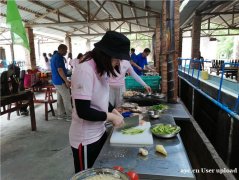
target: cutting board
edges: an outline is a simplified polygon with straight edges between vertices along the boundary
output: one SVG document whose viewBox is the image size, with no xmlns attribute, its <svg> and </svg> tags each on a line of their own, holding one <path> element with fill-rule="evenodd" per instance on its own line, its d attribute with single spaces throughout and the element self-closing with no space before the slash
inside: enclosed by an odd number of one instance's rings
<svg viewBox="0 0 239 180">
<path fill-rule="evenodd" d="M 145 129 L 143 133 L 134 135 L 126 135 L 122 133 L 116 129 L 114 129 L 112 135 L 110 139 L 110 143 L 113 144 L 125 144 L 142 145 L 152 145 L 153 143 L 153 139 L 151 131 L 150 133 L 150 129 L 151 125 L 150 122 L 146 122 L 142 125 L 140 125 L 135 128 Z"/>
</svg>

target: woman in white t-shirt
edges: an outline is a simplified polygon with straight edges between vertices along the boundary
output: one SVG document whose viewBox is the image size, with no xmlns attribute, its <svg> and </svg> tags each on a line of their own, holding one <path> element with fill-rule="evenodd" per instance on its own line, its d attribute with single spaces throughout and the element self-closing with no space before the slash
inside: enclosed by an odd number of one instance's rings
<svg viewBox="0 0 239 180">
<path fill-rule="evenodd" d="M 69 61 L 69 65 L 71 66 L 72 74 L 73 72 L 76 67 L 83 59 L 83 54 L 81 53 L 79 53 L 77 57 L 78 58 L 72 59 Z"/>
<path fill-rule="evenodd" d="M 129 61 L 125 60 L 123 60 L 117 65 L 119 69 L 120 74 L 115 70 L 117 77 L 115 77 L 111 76 L 110 79 L 109 84 L 110 82 L 110 102 L 114 107 L 118 107 L 122 105 L 123 94 L 125 91 L 125 77 L 126 73 L 128 73 L 139 83 L 145 88 L 148 93 L 149 93 L 151 92 L 151 88 L 136 74 Z"/>
<path fill-rule="evenodd" d="M 71 68 L 69 63 L 72 59 L 72 53 L 70 52 L 69 51 L 68 56 L 65 62 L 65 66 L 67 70 L 70 70 Z"/>
<path fill-rule="evenodd" d="M 72 121 L 70 128 L 69 135 L 70 144 L 72 149 L 74 159 L 75 171 L 76 173 L 87 168 L 91 168 L 101 149 L 102 148 L 107 137 L 105 130 L 105 121 L 111 121 L 115 127 L 121 127 L 124 123 L 122 115 L 109 104 L 109 76 L 111 75 L 116 76 L 114 69 L 121 59 L 130 59 L 129 54 L 130 42 L 127 37 L 120 33 L 112 31 L 108 31 L 99 42 L 94 44 L 95 48 L 91 52 L 86 53 L 82 61 L 74 71 L 71 82 L 72 86 L 72 98 L 73 102 Z"/>
</svg>

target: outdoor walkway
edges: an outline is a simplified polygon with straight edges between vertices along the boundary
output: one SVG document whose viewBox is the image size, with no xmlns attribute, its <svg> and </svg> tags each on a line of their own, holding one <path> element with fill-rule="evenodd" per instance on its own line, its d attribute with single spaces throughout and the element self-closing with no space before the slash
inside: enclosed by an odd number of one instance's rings
<svg viewBox="0 0 239 180">
<path fill-rule="evenodd" d="M 239 93 L 239 81 L 238 83 L 235 79 L 233 80 L 229 78 L 225 78 L 225 75 L 223 80 L 222 87 L 222 91 L 228 94 L 229 94 L 234 97 L 237 98 Z M 214 75 L 210 75 L 209 73 L 209 78 L 210 79 L 206 80 L 201 79 L 201 71 L 199 74 L 199 80 L 212 86 L 216 88 L 217 89 L 219 89 L 220 84 L 221 74 L 220 76 Z M 193 77 L 196 78 L 197 78 L 198 74 L 198 70 L 194 69 Z M 190 69 L 189 75 L 192 76 L 192 69 Z M 188 74 L 188 68 L 186 68 L 185 71 L 186 74 Z M 184 72 L 184 69 L 180 69 L 178 70 Z"/>
<path fill-rule="evenodd" d="M 49 113 L 49 121 L 45 121 L 44 110 L 44 104 L 35 104 L 35 108 L 37 131 L 31 131 L 30 120 L 30 116 L 17 116 L 15 112 L 11 114 L 11 120 L 7 121 L 7 115 L 1 116 L 1 179 L 4 180 L 65 180 L 70 178 L 74 173 L 74 169 L 73 160 L 68 138 L 68 134 L 70 123 L 63 120 L 58 120 Z M 56 111 L 56 103 L 54 103 L 54 108 Z"/>
</svg>

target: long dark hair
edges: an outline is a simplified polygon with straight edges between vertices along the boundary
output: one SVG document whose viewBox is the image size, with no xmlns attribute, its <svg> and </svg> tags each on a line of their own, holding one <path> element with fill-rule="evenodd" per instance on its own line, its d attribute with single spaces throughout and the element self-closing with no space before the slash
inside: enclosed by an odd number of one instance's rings
<svg viewBox="0 0 239 180">
<path fill-rule="evenodd" d="M 97 72 L 101 77 L 106 71 L 108 77 L 111 73 L 114 77 L 117 77 L 116 73 L 114 71 L 114 67 L 112 66 L 111 59 L 112 57 L 109 56 L 103 52 L 100 49 L 96 48 L 95 48 L 91 51 L 87 52 L 84 56 L 83 60 L 79 63 L 82 63 L 91 59 L 93 59 L 95 61 L 97 70 Z M 120 73 L 119 70 L 119 68 L 115 68 L 118 73 Z"/>
</svg>

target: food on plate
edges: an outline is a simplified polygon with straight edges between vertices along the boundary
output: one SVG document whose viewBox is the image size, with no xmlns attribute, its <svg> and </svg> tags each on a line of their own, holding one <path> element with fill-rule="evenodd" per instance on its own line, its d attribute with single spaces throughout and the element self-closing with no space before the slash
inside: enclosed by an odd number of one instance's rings
<svg viewBox="0 0 239 180">
<path fill-rule="evenodd" d="M 167 156 L 167 152 L 164 147 L 163 145 L 156 145 L 156 148 L 155 148 L 157 152 L 158 152 L 166 156 Z"/>
<path fill-rule="evenodd" d="M 176 134 L 182 129 L 178 126 L 169 124 L 159 124 L 155 125 L 152 129 L 151 127 L 151 131 L 153 134 L 160 135 Z"/>
<path fill-rule="evenodd" d="M 168 109 L 168 106 L 163 104 L 158 104 L 160 105 L 154 105 L 150 107 L 150 110 L 159 111 L 163 111 Z"/>
<path fill-rule="evenodd" d="M 128 135 L 134 135 L 143 133 L 145 129 L 134 128 L 133 126 L 133 128 L 129 128 L 121 130 L 122 133 Z"/>
<path fill-rule="evenodd" d="M 119 177 L 114 177 L 113 175 L 105 174 L 97 174 L 99 175 L 92 176 L 85 179 L 86 180 L 118 180 L 121 178 Z"/>
<path fill-rule="evenodd" d="M 134 91 L 125 91 L 124 93 L 124 97 L 130 97 L 134 96 L 138 94 L 138 92 Z"/>
<path fill-rule="evenodd" d="M 143 148 L 139 148 L 139 153 L 144 156 L 147 156 L 148 155 L 148 151 L 147 150 Z"/>
<path fill-rule="evenodd" d="M 140 107 L 137 106 L 136 108 L 133 108 L 129 111 L 136 113 L 141 113 L 142 112 Z"/>
<path fill-rule="evenodd" d="M 124 105 L 123 103 L 121 107 L 126 108 L 135 108 L 139 105 L 135 103 L 124 103 Z"/>
</svg>

